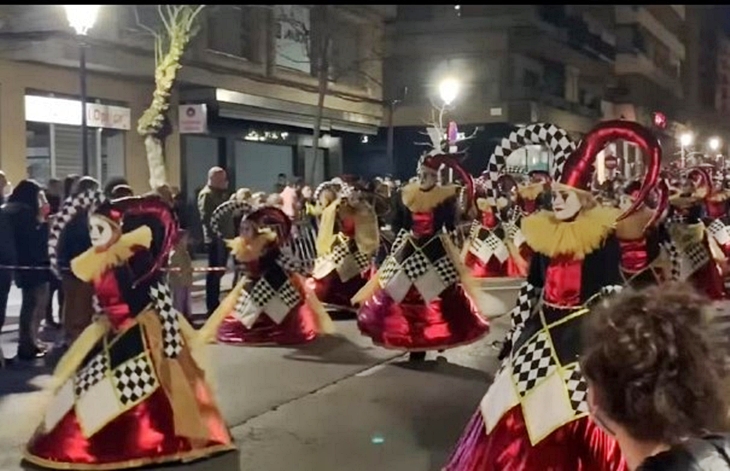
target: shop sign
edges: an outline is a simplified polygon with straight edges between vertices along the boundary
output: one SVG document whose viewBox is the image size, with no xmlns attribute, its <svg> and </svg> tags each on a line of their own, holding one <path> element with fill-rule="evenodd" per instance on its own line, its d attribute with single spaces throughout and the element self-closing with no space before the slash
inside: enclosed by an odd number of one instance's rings
<svg viewBox="0 0 730 471">
<path fill-rule="evenodd" d="M 25 95 L 25 121 L 76 126 L 82 126 L 81 102 L 78 100 L 49 97 Z M 87 126 L 91 127 L 124 130 L 131 130 L 131 112 L 130 108 L 94 103 L 86 103 Z"/>
<path fill-rule="evenodd" d="M 190 105 L 180 105 L 178 114 L 179 128 L 180 134 L 202 134 L 207 133 L 207 104 L 192 104 Z"/>
</svg>

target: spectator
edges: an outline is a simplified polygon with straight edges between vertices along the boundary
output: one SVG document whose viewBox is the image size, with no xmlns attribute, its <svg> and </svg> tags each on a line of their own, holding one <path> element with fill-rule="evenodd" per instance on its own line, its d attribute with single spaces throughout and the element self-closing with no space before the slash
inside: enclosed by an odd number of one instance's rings
<svg viewBox="0 0 730 471">
<path fill-rule="evenodd" d="M 50 208 L 40 185 L 33 180 L 22 180 L 8 198 L 8 202 L 3 208 L 13 230 L 18 265 L 37 269 L 19 270 L 15 272 L 15 282 L 22 292 L 22 300 L 19 323 L 19 341 L 17 355 L 20 360 L 32 360 L 44 356 L 47 350 L 38 343 L 38 332 L 41 319 L 44 315 L 47 306 L 49 265 L 48 252 L 48 228 L 47 219 Z"/>
<path fill-rule="evenodd" d="M 107 179 L 106 183 L 104 185 L 103 191 L 106 196 L 112 198 L 112 192 L 114 188 L 120 185 L 130 185 L 126 178 L 119 176 L 115 176 Z"/>
<path fill-rule="evenodd" d="M 112 199 L 116 199 L 134 196 L 134 192 L 130 186 L 125 184 L 121 184 L 116 186 L 110 191 L 110 196 Z"/>
<path fill-rule="evenodd" d="M 0 264 L 6 267 L 17 265 L 17 255 L 13 230 L 9 217 L 6 211 L 0 209 Z M 13 278 L 13 271 L 9 268 L 0 268 L 0 333 L 5 321 L 9 294 Z M 5 363 L 1 347 L 0 349 L 0 367 Z"/>
<path fill-rule="evenodd" d="M 652 471 L 657 470 L 695 470 L 728 469 L 730 448 L 729 436 L 708 434 L 725 430 L 727 423 L 727 408 L 720 391 L 718 377 L 704 319 L 707 314 L 705 300 L 685 285 L 668 284 L 637 291 L 624 292 L 591 314 L 586 327 L 584 343 L 587 347 L 581 361 L 581 368 L 588 382 L 588 404 L 594 421 L 617 440 L 630 470 Z"/>
<path fill-rule="evenodd" d="M 193 270 L 192 259 L 188 250 L 188 233 L 184 230 L 180 230 L 179 235 L 179 239 L 170 255 L 169 262 L 169 266 L 173 271 L 170 272 L 169 279 L 172 291 L 173 302 L 173 306 L 190 321 L 192 321 L 192 312 L 191 295 L 193 280 Z"/>
<path fill-rule="evenodd" d="M 277 181 L 274 186 L 274 190 L 273 192 L 278 194 L 280 193 L 286 188 L 287 184 L 287 178 L 286 174 L 282 173 L 280 173 L 277 177 Z"/>
<path fill-rule="evenodd" d="M 66 177 L 63 182 L 63 189 L 64 193 L 63 194 L 64 200 L 73 194 L 75 188 L 77 184 L 81 177 L 75 174 L 73 174 Z"/>
<path fill-rule="evenodd" d="M 280 194 L 282 200 L 282 204 L 281 208 L 283 212 L 293 219 L 297 217 L 298 213 L 297 209 L 299 204 L 299 198 L 298 194 L 301 187 L 301 180 L 296 179 L 288 184 L 284 190 Z"/>
<path fill-rule="evenodd" d="M 91 247 L 91 242 L 88 227 L 88 215 L 84 213 L 79 213 L 68 223 L 59 240 L 58 255 L 64 301 L 61 314 L 64 332 L 62 347 L 70 345 L 90 323 L 94 313 L 93 302 L 94 291 L 93 286 L 80 280 L 70 270 L 70 261 Z M 99 190 L 99 183 L 91 177 L 83 177 L 78 180 L 71 191 L 73 196 L 91 190 Z"/>
<path fill-rule="evenodd" d="M 198 195 L 198 208 L 203 226 L 204 241 L 207 247 L 209 267 L 217 267 L 226 265 L 227 255 L 227 250 L 222 240 L 213 233 L 210 224 L 212 215 L 215 209 L 230 197 L 228 186 L 228 178 L 225 170 L 219 167 L 214 167 L 209 170 L 207 184 Z M 223 273 L 211 271 L 206 276 L 206 303 L 208 314 L 212 313 L 220 303 L 220 283 Z"/>
<path fill-rule="evenodd" d="M 273 193 L 267 196 L 266 200 L 265 205 L 270 206 L 272 206 L 281 209 L 283 206 L 284 202 L 282 196 L 279 194 Z"/>
<path fill-rule="evenodd" d="M 63 306 L 63 294 L 61 281 L 54 275 L 49 278 L 49 288 L 47 308 L 45 314 L 45 325 L 57 329 L 61 327 L 60 323 L 55 321 L 54 316 L 54 297 L 57 293 L 58 301 L 58 306 Z M 64 190 L 62 181 L 55 178 L 49 178 L 46 191 L 46 197 L 50 206 L 51 215 L 54 215 L 60 211 L 64 196 L 63 192 Z M 59 321 L 61 321 L 60 308 L 59 309 Z"/>
<path fill-rule="evenodd" d="M 253 207 L 256 208 L 266 204 L 267 198 L 267 196 L 265 192 L 255 192 L 251 197 L 251 202 Z"/>
</svg>

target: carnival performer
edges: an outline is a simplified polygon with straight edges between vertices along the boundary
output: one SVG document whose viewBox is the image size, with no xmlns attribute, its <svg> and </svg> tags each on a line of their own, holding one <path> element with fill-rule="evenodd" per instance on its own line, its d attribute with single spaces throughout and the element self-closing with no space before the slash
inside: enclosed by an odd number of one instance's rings
<svg viewBox="0 0 730 471">
<path fill-rule="evenodd" d="M 541 210 L 550 210 L 550 184 L 551 180 L 549 172 L 541 170 L 533 170 L 528 173 L 528 179 L 526 183 L 519 186 L 518 192 L 519 192 L 521 207 L 523 215 L 527 216 Z"/>
<path fill-rule="evenodd" d="M 428 155 L 421 160 L 418 170 L 418 181 L 407 185 L 403 188 L 395 211 L 394 228 L 397 234 L 390 253 L 377 273 L 353 299 L 353 303 L 362 305 L 358 311 L 358 325 L 362 333 L 371 338 L 374 344 L 387 348 L 410 351 L 412 360 L 423 361 L 428 350 L 441 350 L 474 342 L 489 332 L 488 325 L 474 303 L 474 283 L 459 259 L 459 253 L 451 241 L 449 232 L 454 231 L 457 214 L 457 200 L 460 190 L 457 185 L 438 185 L 438 170 L 442 164 L 451 167 L 467 185 L 468 206 L 473 202 L 473 183 L 470 175 L 457 164 L 453 156 L 439 155 Z"/>
<path fill-rule="evenodd" d="M 517 195 L 512 191 L 517 189 L 517 182 L 509 175 L 505 174 L 499 177 L 500 196 L 496 201 L 486 197 L 486 193 L 479 184 L 479 179 L 476 183 L 478 193 L 476 204 L 480 219 L 474 220 L 471 226 L 468 238 L 462 250 L 461 259 L 475 278 L 513 277 L 526 277 L 528 263 L 521 251 L 524 241 L 519 230 L 521 212 L 517 202 Z"/>
<path fill-rule="evenodd" d="M 57 242 L 67 223 L 77 212 L 88 210 L 92 247 L 71 261 L 71 269 L 79 279 L 93 284 L 101 313 L 71 347 L 55 369 L 55 394 L 42 422 L 26 447 L 25 458 L 35 464 L 50 469 L 102 470 L 134 468 L 164 462 L 193 460 L 234 448 L 230 435 L 201 369 L 192 356 L 197 334 L 183 317 L 173 309 L 170 292 L 160 269 L 176 239 L 177 222 L 169 206 L 156 196 L 132 197 L 111 201 L 105 200 L 101 193 L 84 193 L 67 201 L 52 229 L 49 246 L 52 266 L 57 273 Z"/>
<path fill-rule="evenodd" d="M 367 283 L 373 264 L 373 258 L 380 241 L 377 215 L 373 209 L 362 197 L 361 188 L 342 181 L 338 199 L 323 210 L 316 242 L 317 257 L 312 275 L 309 282 L 318 298 L 328 310 L 351 312 L 355 311 L 350 299 Z"/>
<path fill-rule="evenodd" d="M 722 277 L 723 267 L 726 262 L 726 257 L 717 241 L 717 236 L 711 236 L 701 217 L 707 190 L 707 174 L 701 169 L 693 168 L 687 170 L 686 176 L 681 182 L 681 187 L 670 197 L 669 202 L 671 206 L 668 233 L 673 248 L 674 268 L 673 278 L 691 283 L 712 300 L 722 300 L 728 298 Z M 695 183 L 696 178 L 700 183 Z"/>
<path fill-rule="evenodd" d="M 332 333 L 334 329 L 333 323 L 312 291 L 306 287 L 305 279 L 300 262 L 284 249 L 290 239 L 293 227 L 290 218 L 276 207 L 265 207 L 254 210 L 246 203 L 238 202 L 236 211 L 244 214 L 240 228 L 239 236 L 226 242 L 243 269 L 243 276 L 206 323 L 200 334 L 203 338 L 233 345 L 294 345 L 310 342 L 320 334 Z"/>
<path fill-rule="evenodd" d="M 619 215 L 619 209 L 598 206 L 589 190 L 591 173 L 596 156 L 609 142 L 618 139 L 636 142 L 650 157 L 649 170 L 638 199 L 642 201 L 655 183 L 660 165 L 661 151 L 658 141 L 648 130 L 633 122 L 609 121 L 600 124 L 585 136 L 578 149 L 568 159 L 561 177 L 553 178 L 553 212 L 542 211 L 523 219 L 522 228 L 529 245 L 535 250 L 528 279 L 520 294 L 518 305 L 512 313 L 512 325 L 503 350 L 504 361 L 478 410 L 471 420 L 445 468 L 449 471 L 542 471 L 546 470 L 611 471 L 624 469 L 620 450 L 614 439 L 603 432 L 588 416 L 586 383 L 579 368 L 581 321 L 589 314 L 592 301 L 623 284 L 619 269 L 619 245 L 613 233 L 613 227 Z"/>
<path fill-rule="evenodd" d="M 621 256 L 620 263 L 621 273 L 626 284 L 637 288 L 660 283 L 671 278 L 671 274 L 668 269 L 667 260 L 662 249 L 668 237 L 662 219 L 667 211 L 669 192 L 668 186 L 664 180 L 660 180 L 657 189 L 656 205 L 654 209 L 648 207 L 646 203 L 641 202 L 637 210 L 617 223 L 616 228 L 616 236 L 620 244 Z M 642 185 L 640 181 L 633 181 L 624 188 L 620 206 L 621 210 L 626 210 L 637 202 Z"/>
<path fill-rule="evenodd" d="M 703 219 L 708 232 L 718 245 L 726 257 L 730 257 L 730 231 L 728 213 L 730 192 L 724 189 L 721 175 L 710 165 L 704 165 L 693 169 L 694 174 L 699 182 L 700 187 L 705 190 L 698 190 L 705 193 L 704 200 L 704 207 L 705 213 Z"/>
</svg>

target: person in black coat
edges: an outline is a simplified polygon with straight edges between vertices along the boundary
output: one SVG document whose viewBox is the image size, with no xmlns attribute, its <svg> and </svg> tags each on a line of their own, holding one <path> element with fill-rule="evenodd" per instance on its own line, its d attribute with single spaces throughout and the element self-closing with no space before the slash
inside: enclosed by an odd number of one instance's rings
<svg viewBox="0 0 730 471">
<path fill-rule="evenodd" d="M 19 329 L 18 359 L 30 360 L 44 356 L 46 351 L 38 342 L 37 336 L 40 322 L 44 315 L 47 304 L 49 275 L 48 238 L 48 226 L 47 219 L 50 208 L 40 185 L 33 180 L 22 180 L 13 191 L 2 211 L 12 227 L 17 263 L 22 268 L 15 270 L 15 284 L 22 290 L 22 300 Z"/>
</svg>

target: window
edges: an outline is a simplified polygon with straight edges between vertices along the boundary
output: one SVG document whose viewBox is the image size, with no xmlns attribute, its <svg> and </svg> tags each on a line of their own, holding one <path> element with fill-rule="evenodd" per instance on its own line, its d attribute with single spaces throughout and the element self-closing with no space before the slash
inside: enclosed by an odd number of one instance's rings
<svg viewBox="0 0 730 471">
<path fill-rule="evenodd" d="M 548 62 L 545 65 L 544 76 L 543 78 L 546 92 L 550 95 L 557 97 L 565 97 L 566 87 L 566 74 L 564 65 L 556 63 Z"/>
<path fill-rule="evenodd" d="M 129 11 L 131 22 L 130 20 L 129 30 L 136 31 L 147 33 L 149 29 L 156 31 L 162 30 L 163 26 L 158 5 L 133 5 Z"/>
<path fill-rule="evenodd" d="M 82 174 L 83 165 L 81 155 L 81 130 L 80 126 L 26 122 L 26 162 L 28 176 L 44 184 L 52 177 L 63 178 L 72 174 Z M 89 166 L 89 174 L 100 181 L 104 181 L 110 176 L 125 175 L 125 132 L 111 129 L 87 128 Z"/>
<path fill-rule="evenodd" d="M 275 29 L 275 64 L 279 67 L 295 70 L 308 74 L 316 74 L 311 65 L 316 58 L 317 51 L 313 50 L 310 59 L 310 42 L 317 45 L 317 38 L 312 35 L 310 24 L 310 9 L 304 6 L 294 5 L 274 5 Z M 312 13 L 315 18 L 318 10 L 316 8 Z"/>
<path fill-rule="evenodd" d="M 255 60 L 255 49 L 254 45 L 256 18 L 257 14 L 256 7 L 237 5 L 232 6 L 224 5 L 218 5 L 211 8 L 207 13 L 207 48 L 214 51 L 249 60 Z"/>
</svg>

